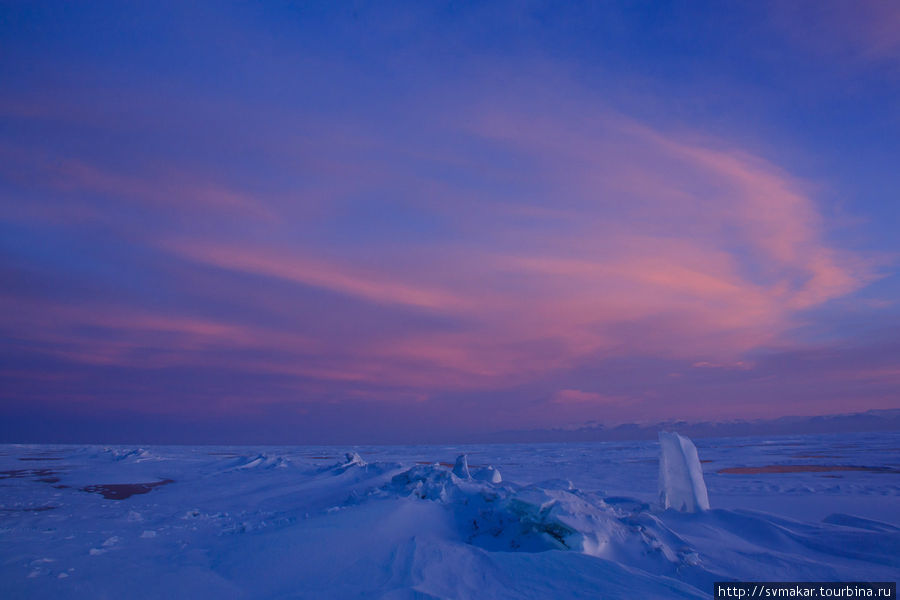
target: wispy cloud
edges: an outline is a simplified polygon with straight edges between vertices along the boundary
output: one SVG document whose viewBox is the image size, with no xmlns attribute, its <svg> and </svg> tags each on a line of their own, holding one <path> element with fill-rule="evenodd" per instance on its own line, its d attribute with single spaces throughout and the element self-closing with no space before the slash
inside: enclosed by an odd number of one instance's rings
<svg viewBox="0 0 900 600">
<path fill-rule="evenodd" d="M 247 246 L 185 242 L 166 242 L 163 246 L 186 258 L 205 264 L 223 268 L 287 280 L 301 284 L 323 288 L 373 301 L 421 308 L 443 310 L 454 312 L 467 308 L 472 310 L 473 303 L 448 291 L 423 287 L 371 273 L 359 267 L 344 267 L 329 262 L 305 258 L 292 249 L 279 253 L 273 250 L 259 249 Z"/>
<path fill-rule="evenodd" d="M 151 374 L 171 374 L 176 397 L 179 378 L 193 382 L 191 410 L 281 402 L 314 410 L 350 403 L 415 405 L 419 415 L 447 415 L 461 397 L 468 403 L 453 419 L 563 420 L 659 410 L 702 390 L 705 404 L 751 379 L 783 375 L 764 358 L 815 345 L 798 326 L 816 317 L 811 313 L 838 299 L 849 301 L 878 275 L 872 254 L 843 246 L 830 236 L 833 223 L 820 203 L 830 184 L 801 177 L 764 150 L 748 148 L 716 120 L 685 113 L 651 122 L 609 102 L 602 90 L 568 80 L 553 61 L 496 78 L 489 61 L 475 56 L 461 73 L 415 81 L 377 98 L 358 94 L 351 66 L 325 77 L 308 65 L 296 64 L 273 92 L 263 80 L 245 98 L 224 88 L 184 101 L 173 86 L 155 96 L 138 86 L 121 99 L 115 119 L 99 92 L 99 103 L 43 100 L 34 106 L 11 95 L 0 100 L 0 116 L 21 128 L 0 140 L 0 225 L 7 228 L 0 265 L 9 285 L 0 298 L 0 326 L 7 354 L 94 378 L 122 372 L 127 392 L 157 390 Z M 859 25 L 860 56 L 887 57 L 896 47 L 893 32 L 869 19 Z M 839 370 L 841 382 L 896 380 L 894 364 Z M 28 363 L 4 370 L 18 381 L 28 378 Z M 725 415 L 740 411 L 724 401 L 714 409 Z M 238 379 L 235 390 L 210 381 Z M 330 95 L 309 99 L 325 83 Z M 60 139 L 44 139 L 49 122 Z M 615 369 L 630 360 L 644 369 Z M 816 402 L 809 394 L 792 405 Z"/>
<path fill-rule="evenodd" d="M 133 339 L 151 329 L 180 335 L 169 356 L 146 365 L 175 364 L 196 346 L 238 351 L 268 347 L 275 355 L 226 360 L 244 369 L 325 380 L 406 387 L 427 392 L 444 389 L 495 389 L 614 356 L 641 355 L 690 360 L 698 364 L 739 364 L 745 352 L 784 342 L 796 324 L 798 312 L 855 292 L 875 277 L 869 258 L 836 246 L 827 240 L 824 219 L 814 199 L 816 187 L 726 141 L 685 129 L 679 134 L 663 132 L 576 95 L 574 86 L 567 103 L 578 110 L 564 115 L 549 113 L 511 96 L 471 105 L 462 124 L 445 117 L 433 136 L 448 136 L 462 128 L 468 136 L 463 144 L 439 144 L 440 163 L 470 171 L 469 152 L 484 152 L 487 144 L 502 164 L 528 164 L 517 181 L 506 170 L 476 170 L 462 183 L 414 175 L 414 193 L 402 200 L 443 223 L 446 231 L 436 240 L 413 239 L 407 225 L 400 255 L 388 236 L 369 240 L 336 258 L 332 242 L 301 222 L 277 220 L 262 228 L 208 230 L 191 237 L 168 235 L 165 229 L 148 239 L 163 261 L 180 260 L 193 269 L 214 269 L 228 274 L 217 293 L 245 298 L 242 310 L 285 318 L 284 302 L 276 302 L 285 282 L 296 287 L 298 310 L 283 332 L 248 324 L 245 315 L 221 322 L 133 315 L 117 321 L 107 313 L 102 324 L 106 331 L 119 331 L 105 347 L 68 356 L 78 360 L 136 365 Z M 69 161 L 55 168 L 57 189 L 125 196 L 149 203 L 174 203 L 185 197 L 214 216 L 239 214 L 255 206 L 261 215 L 285 210 L 283 204 L 239 195 L 184 179 L 182 184 L 166 179 L 160 185 Z M 402 322 L 406 310 L 449 320 L 355 337 L 290 333 L 302 323 L 303 289 L 325 290 L 364 304 L 384 305 Z M 363 150 L 352 141 L 356 189 L 398 189 L 406 171 L 379 172 L 383 149 L 398 147 L 390 137 Z M 475 188 L 479 199 L 464 201 L 468 214 L 452 218 L 427 195 L 429 189 L 448 199 L 469 197 Z M 256 277 L 257 297 L 228 290 L 247 285 L 246 275 Z M 532 189 L 527 198 L 514 199 L 523 185 Z M 226 361 L 212 352 L 203 360 Z"/>
</svg>

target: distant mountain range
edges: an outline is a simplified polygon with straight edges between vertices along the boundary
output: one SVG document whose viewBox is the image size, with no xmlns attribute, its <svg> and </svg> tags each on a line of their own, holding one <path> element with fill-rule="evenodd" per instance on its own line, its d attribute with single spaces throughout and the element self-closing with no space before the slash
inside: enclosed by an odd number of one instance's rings
<svg viewBox="0 0 900 600">
<path fill-rule="evenodd" d="M 614 441 L 655 439 L 660 430 L 675 431 L 695 438 L 770 435 L 863 432 L 878 431 L 900 431 L 900 409 L 888 409 L 845 414 L 818 416 L 789 416 L 765 420 L 738 420 L 722 422 L 708 422 L 666 421 L 650 424 L 627 423 L 611 427 L 595 425 L 572 429 L 540 429 L 513 431 L 502 431 L 475 436 L 466 441 L 474 443 L 491 442 L 496 443 Z"/>
</svg>

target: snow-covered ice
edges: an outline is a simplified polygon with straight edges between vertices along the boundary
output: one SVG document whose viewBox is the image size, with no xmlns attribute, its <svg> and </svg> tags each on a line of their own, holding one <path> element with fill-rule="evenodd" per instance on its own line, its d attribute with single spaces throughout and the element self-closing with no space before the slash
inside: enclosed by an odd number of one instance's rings
<svg viewBox="0 0 900 600">
<path fill-rule="evenodd" d="M 118 447 L 23 445 L 0 447 L 0 598 L 195 597 L 256 598 L 710 598 L 713 581 L 733 579 L 830 581 L 895 580 L 900 566 L 900 433 L 699 440 L 693 455 L 677 437 L 674 450 L 662 444 L 662 457 L 671 451 L 685 463 L 667 494 L 670 506 L 682 509 L 688 496 L 704 511 L 684 512 L 659 506 L 660 446 L 655 442 L 455 446 L 263 447 Z M 708 505 L 690 475 L 698 471 L 708 486 Z"/>
<path fill-rule="evenodd" d="M 696 447 L 690 439 L 676 433 L 668 432 L 659 432 L 660 455 L 659 464 L 659 487 L 660 503 L 663 508 L 673 508 L 686 512 L 693 512 L 710 509 L 707 489 Z"/>
</svg>

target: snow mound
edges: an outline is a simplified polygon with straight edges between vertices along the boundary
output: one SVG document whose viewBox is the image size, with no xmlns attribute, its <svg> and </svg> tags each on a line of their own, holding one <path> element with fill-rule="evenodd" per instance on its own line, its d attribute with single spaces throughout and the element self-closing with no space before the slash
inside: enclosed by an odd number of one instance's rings
<svg viewBox="0 0 900 600">
<path fill-rule="evenodd" d="M 709 510 L 708 494 L 696 448 L 691 440 L 676 433 L 659 432 L 660 453 L 659 464 L 659 497 L 662 508 L 672 508 L 684 512 L 693 512 Z"/>
<path fill-rule="evenodd" d="M 823 523 L 868 530 L 873 531 L 893 533 L 900 533 L 900 529 L 892 525 L 873 520 L 851 515 L 836 513 L 828 516 L 823 519 Z"/>
</svg>

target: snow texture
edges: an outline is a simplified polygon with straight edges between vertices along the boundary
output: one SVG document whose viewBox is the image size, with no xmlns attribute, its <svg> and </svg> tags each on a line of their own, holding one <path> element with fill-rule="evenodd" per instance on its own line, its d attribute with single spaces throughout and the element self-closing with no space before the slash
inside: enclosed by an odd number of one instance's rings
<svg viewBox="0 0 900 600">
<path fill-rule="evenodd" d="M 821 581 L 892 581 L 900 570 L 900 434 L 701 440 L 702 466 L 690 441 L 671 435 L 662 454 L 655 442 L 457 446 L 356 447 L 349 452 L 329 447 L 154 447 L 0 446 L 0 597 L 7 598 L 403 598 L 708 598 L 714 581 L 759 579 Z M 663 510 L 656 504 L 658 461 L 670 452 L 683 463 L 678 478 L 668 497 L 702 504 L 691 474 L 703 466 L 717 508 L 695 512 Z M 817 470 L 768 469 L 797 465 L 817 465 Z"/>
<path fill-rule="evenodd" d="M 676 433 L 659 432 L 660 455 L 659 462 L 659 493 L 660 503 L 663 508 L 672 508 L 684 512 L 696 512 L 710 509 L 707 490 L 696 447 L 691 440 Z"/>
</svg>

